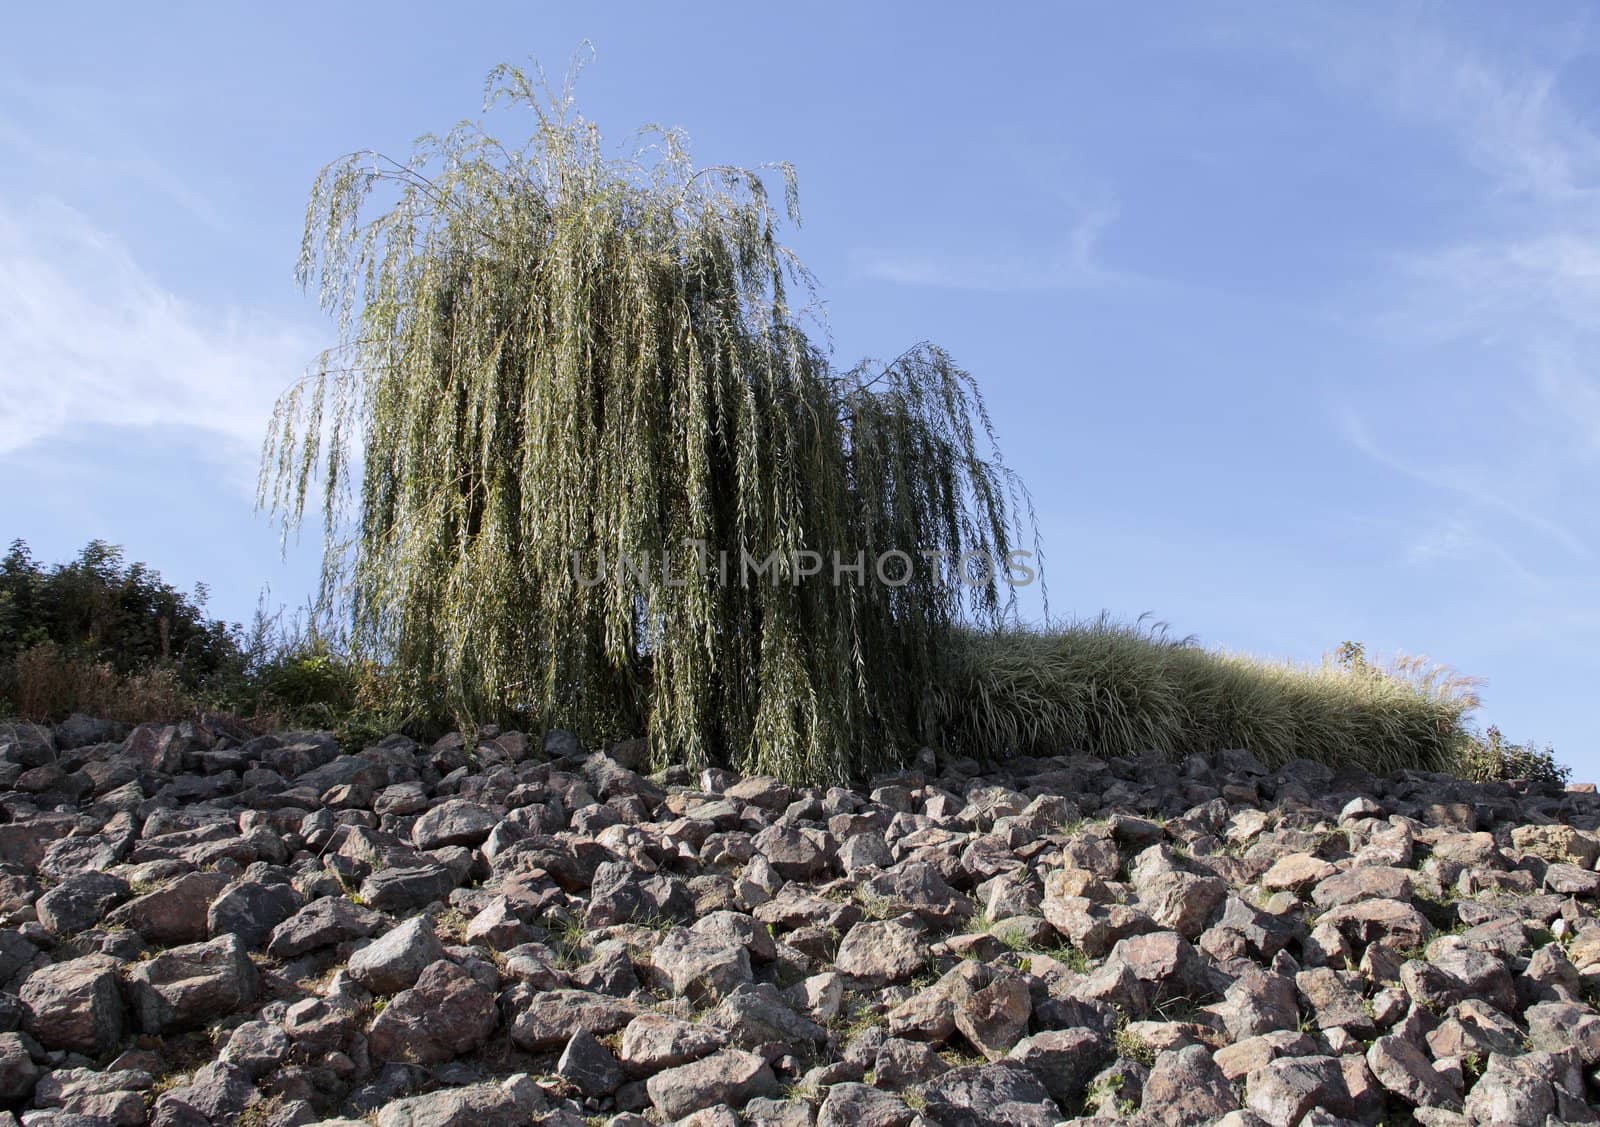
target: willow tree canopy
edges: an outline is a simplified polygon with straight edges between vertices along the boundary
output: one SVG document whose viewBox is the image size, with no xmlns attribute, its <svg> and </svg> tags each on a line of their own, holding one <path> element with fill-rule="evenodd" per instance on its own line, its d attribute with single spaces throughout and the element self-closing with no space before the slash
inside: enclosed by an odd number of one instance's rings
<svg viewBox="0 0 1600 1127">
<path fill-rule="evenodd" d="M 490 76 L 485 109 L 506 103 L 533 128 L 525 145 L 503 145 L 475 122 L 423 140 L 405 163 L 364 151 L 330 164 L 314 182 L 298 273 L 337 318 L 341 340 L 279 403 L 263 456 L 262 498 L 294 524 L 320 490 L 326 517 L 325 592 L 344 592 L 357 642 L 383 662 L 393 703 L 473 722 L 559 723 L 594 739 L 647 733 L 659 762 L 717 762 L 814 782 L 882 768 L 927 735 L 929 692 L 946 635 L 961 622 L 1004 616 L 1010 594 L 999 580 L 959 583 L 922 553 L 1006 555 L 1017 541 L 1020 492 L 1001 461 L 976 383 L 937 347 L 918 345 L 891 363 L 838 370 L 808 334 L 795 297 L 812 297 L 812 279 L 775 237 L 780 220 L 758 171 L 691 165 L 681 134 L 652 127 L 629 158 L 608 158 L 597 129 L 574 110 L 569 83 L 556 93 L 511 67 Z M 908 582 L 881 582 L 870 562 L 894 551 L 915 561 Z M 835 586 L 832 559 L 852 562 L 867 559 L 865 583 L 848 570 Z M 815 577 L 794 563 L 809 549 L 829 561 Z M 797 222 L 793 173 L 780 165 L 789 217 Z M 779 560 L 751 583 L 737 562 Z"/>
</svg>

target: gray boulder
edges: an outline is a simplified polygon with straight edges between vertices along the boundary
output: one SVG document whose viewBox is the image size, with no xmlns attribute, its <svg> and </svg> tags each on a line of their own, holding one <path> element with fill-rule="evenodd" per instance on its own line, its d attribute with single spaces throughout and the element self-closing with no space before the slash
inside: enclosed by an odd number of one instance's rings
<svg viewBox="0 0 1600 1127">
<path fill-rule="evenodd" d="M 245 949 L 255 949 L 266 942 L 276 927 L 295 913 L 301 906 L 300 896 L 289 883 L 263 883 L 246 880 L 232 883 L 211 903 L 207 911 L 207 929 L 212 938 L 228 934 L 236 935 Z"/>
<path fill-rule="evenodd" d="M 697 1111 L 723 1104 L 736 1110 L 752 1098 L 777 1096 L 781 1086 L 763 1056 L 737 1049 L 729 1049 L 694 1062 L 656 1073 L 646 1082 L 648 1095 L 657 1112 L 668 1120 L 679 1120 Z"/>
<path fill-rule="evenodd" d="M 128 996 L 140 1027 L 147 1033 L 162 1033 L 195 1028 L 247 1006 L 256 996 L 260 978 L 237 935 L 224 935 L 208 942 L 173 948 L 129 967 L 127 974 Z"/>
<path fill-rule="evenodd" d="M 44 1045 L 98 1056 L 119 1044 L 125 1028 L 125 1012 L 120 980 L 121 961 L 104 955 L 91 955 L 39 969 L 29 976 L 18 994 L 26 1009 L 24 1029 Z"/>
<path fill-rule="evenodd" d="M 312 902 L 273 929 L 267 948 L 268 954 L 281 959 L 294 958 L 311 951 L 371 935 L 382 925 L 382 917 L 376 912 L 360 907 L 341 897 L 323 897 Z"/>
<path fill-rule="evenodd" d="M 68 935 L 93 927 L 113 908 L 133 895 L 130 885 L 121 878 L 104 872 L 83 872 L 69 877 L 40 896 L 35 906 L 40 924 L 55 934 Z"/>
<path fill-rule="evenodd" d="M 487 838 L 500 819 L 491 811 L 475 803 L 459 799 L 451 799 L 429 810 L 419 818 L 412 828 L 412 840 L 419 849 L 428 850 L 450 845 L 478 846 Z"/>
<path fill-rule="evenodd" d="M 495 996 L 466 971 L 450 962 L 437 961 L 425 969 L 414 986 L 399 993 L 377 1017 L 368 1033 L 368 1048 L 374 1058 L 423 1065 L 437 1064 L 481 1046 L 495 1030 L 498 1018 Z"/>
<path fill-rule="evenodd" d="M 1020 1061 L 1005 1060 L 979 1066 L 970 1066 L 953 1069 L 931 1082 L 923 1090 L 928 1118 L 946 1127 L 1051 1127 L 1064 1117 L 1039 1077 Z"/>
<path fill-rule="evenodd" d="M 385 995 L 397 993 L 414 985 L 426 967 L 446 957 L 430 918 L 419 916 L 404 922 L 356 952 L 348 962 L 348 970 L 352 978 L 374 994 Z"/>
</svg>

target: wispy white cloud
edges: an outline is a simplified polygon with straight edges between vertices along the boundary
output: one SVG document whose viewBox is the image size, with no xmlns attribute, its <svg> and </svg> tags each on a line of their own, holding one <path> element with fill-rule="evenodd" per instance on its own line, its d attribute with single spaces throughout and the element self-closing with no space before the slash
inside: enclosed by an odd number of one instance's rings
<svg viewBox="0 0 1600 1127">
<path fill-rule="evenodd" d="M 1453 514 L 1436 521 L 1416 534 L 1407 551 L 1407 560 L 1413 563 L 1427 563 L 1444 560 L 1479 564 L 1487 560 L 1498 564 L 1503 572 L 1515 578 L 1527 587 L 1547 591 L 1552 585 L 1549 580 L 1529 567 L 1499 539 L 1485 533 L 1471 512 Z"/>
<path fill-rule="evenodd" d="M 1563 421 L 1575 434 L 1587 461 L 1600 453 L 1600 379 L 1596 378 L 1592 367 L 1567 347 L 1552 347 L 1543 352 L 1536 371 L 1536 384 L 1540 397 L 1555 417 Z"/>
<path fill-rule="evenodd" d="M 1482 239 L 1404 253 L 1393 260 L 1391 304 L 1377 318 L 1384 329 L 1442 339 L 1469 338 L 1496 345 L 1524 345 L 1523 363 L 1530 363 L 1544 350 L 1576 333 L 1600 333 L 1600 219 L 1551 207 L 1526 224 L 1534 230 L 1494 240 Z"/>
<path fill-rule="evenodd" d="M 1596 553 L 1582 538 L 1560 522 L 1549 518 L 1541 512 L 1535 498 L 1505 492 L 1505 476 L 1498 474 L 1493 466 L 1475 467 L 1458 463 L 1426 464 L 1394 453 L 1380 444 L 1361 415 L 1347 407 L 1340 412 L 1338 420 L 1341 432 L 1352 446 L 1370 459 L 1407 478 L 1437 490 L 1446 492 L 1525 528 L 1562 547 L 1575 558 L 1592 560 Z M 1460 544 L 1462 523 L 1459 519 L 1454 522 L 1453 540 Z M 1417 549 L 1415 544 L 1411 553 L 1418 557 L 1443 553 Z"/>
<path fill-rule="evenodd" d="M 1533 584 L 1560 577 L 1557 596 L 1600 554 L 1590 482 L 1600 441 L 1600 338 L 1600 135 L 1561 96 L 1561 68 L 1589 47 L 1585 30 L 1513 50 L 1463 41 L 1431 23 L 1389 13 L 1384 28 L 1367 27 L 1321 57 L 1331 75 L 1394 120 L 1434 130 L 1464 161 L 1456 195 L 1458 214 L 1454 236 L 1402 250 L 1380 264 L 1370 289 L 1378 303 L 1368 322 L 1383 338 L 1400 346 L 1417 369 L 1378 391 L 1376 404 L 1341 404 L 1334 422 L 1351 447 L 1389 470 L 1451 498 L 1452 516 L 1422 513 L 1405 557 L 1413 562 L 1448 559 L 1492 561 Z M 1430 402 L 1440 414 L 1433 432 L 1402 442 L 1390 407 Z M 1516 555 L 1502 545 L 1520 543 Z"/>
<path fill-rule="evenodd" d="M 1301 56 L 1355 96 L 1368 100 L 1394 121 L 1438 131 L 1502 194 L 1529 194 L 1549 199 L 1578 197 L 1592 190 L 1600 171 L 1600 138 L 1561 95 L 1560 72 L 1595 46 L 1594 21 L 1517 21 L 1516 42 L 1489 33 L 1473 43 L 1464 37 L 1465 26 L 1436 18 L 1443 10 L 1385 3 L 1326 7 L 1298 30 L 1292 45 Z"/>
<path fill-rule="evenodd" d="M 18 208 L 0 201 L 0 454 L 10 453 L 94 426 L 187 428 L 209 437 L 212 453 L 246 478 L 241 468 L 253 463 L 275 395 L 301 371 L 315 348 L 306 329 L 249 310 L 203 305 L 178 296 L 140 266 L 121 243 L 65 204 L 49 201 Z"/>
<path fill-rule="evenodd" d="M 1051 244 L 1038 251 L 1007 251 L 961 252 L 940 248 L 918 251 L 860 248 L 850 254 L 851 269 L 859 275 L 897 284 L 1004 293 L 1048 290 L 1102 284 L 1115 280 L 1117 276 L 1098 261 L 1095 251 L 1103 235 L 1119 216 L 1116 204 L 1107 202 L 1080 210 L 1067 221 L 1064 232 Z"/>
<path fill-rule="evenodd" d="M 177 112 L 168 100 L 147 95 L 140 97 L 84 85 L 62 84 L 41 85 L 13 75 L 0 79 L 0 94 L 23 107 L 30 120 L 50 122 L 50 127 L 27 130 L 0 116 L 0 149 L 8 161 L 30 167 L 40 182 L 139 186 L 215 231 L 227 231 L 232 227 L 226 216 L 201 192 L 141 148 L 123 122 L 131 107 L 153 115 Z M 61 143 L 56 137 L 73 137 L 74 143 Z"/>
</svg>

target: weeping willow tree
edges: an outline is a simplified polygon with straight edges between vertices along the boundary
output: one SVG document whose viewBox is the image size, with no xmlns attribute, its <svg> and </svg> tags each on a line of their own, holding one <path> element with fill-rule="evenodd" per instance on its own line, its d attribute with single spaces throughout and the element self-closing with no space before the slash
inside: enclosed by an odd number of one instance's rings
<svg viewBox="0 0 1600 1127">
<path fill-rule="evenodd" d="M 813 280 L 776 235 L 783 217 L 799 222 L 791 169 L 695 168 L 680 133 L 651 127 L 631 155 L 614 158 L 573 104 L 570 78 L 559 91 L 505 66 L 490 75 L 484 110 L 508 105 L 531 135 L 524 145 L 502 144 L 478 121 L 421 140 L 408 161 L 359 152 L 327 166 L 314 182 L 298 271 L 338 322 L 340 340 L 279 402 L 263 455 L 262 499 L 294 527 L 320 492 L 326 531 L 324 597 L 343 599 L 357 644 L 383 664 L 389 703 L 412 713 L 445 710 L 466 725 L 491 721 L 570 726 L 592 738 L 647 733 L 658 762 L 714 762 L 816 782 L 883 768 L 928 734 L 931 684 L 951 630 L 1007 616 L 1010 594 L 995 572 L 960 577 L 931 561 L 1006 557 L 1023 532 L 1027 498 L 1002 462 L 976 383 L 939 348 L 921 344 L 888 363 L 837 369 L 807 330 Z M 771 203 L 762 174 L 782 176 L 785 208 Z M 813 576 L 808 551 L 828 562 Z"/>
</svg>

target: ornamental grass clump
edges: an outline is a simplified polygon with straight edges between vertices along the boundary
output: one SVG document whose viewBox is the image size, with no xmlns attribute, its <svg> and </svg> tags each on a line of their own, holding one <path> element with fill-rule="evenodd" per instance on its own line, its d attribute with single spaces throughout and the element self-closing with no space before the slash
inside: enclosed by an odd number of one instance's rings
<svg viewBox="0 0 1600 1127">
<path fill-rule="evenodd" d="M 357 647 L 381 661 L 397 713 L 575 728 L 592 739 L 647 732 L 658 763 L 730 765 L 815 782 L 880 770 L 930 736 L 928 703 L 946 640 L 959 622 L 998 625 L 1010 601 L 998 574 L 958 583 L 924 553 L 1005 559 L 1025 531 L 1026 496 L 1002 463 L 975 381 L 935 345 L 919 345 L 888 364 L 836 369 L 801 317 L 812 280 L 782 243 L 761 170 L 692 166 L 681 134 L 652 127 L 633 156 L 612 157 L 565 87 L 554 92 L 512 67 L 491 74 L 485 105 L 520 111 L 533 133 L 525 145 L 502 144 L 476 122 L 421 141 L 405 162 L 361 152 L 330 164 L 314 182 L 298 273 L 338 321 L 340 342 L 279 402 L 263 457 L 262 500 L 295 524 L 320 490 L 326 533 L 324 596 L 347 599 Z M 807 550 L 849 564 L 898 551 L 917 563 L 903 584 L 802 575 Z M 755 579 L 718 567 L 723 556 L 777 562 Z M 797 222 L 793 173 L 779 165 L 788 216 Z"/>
<path fill-rule="evenodd" d="M 1227 748 L 1248 748 L 1271 769 L 1297 757 L 1384 773 L 1409 768 L 1456 772 L 1469 737 L 1464 720 L 1477 706 L 1474 682 L 1419 659 L 1400 660 L 1391 669 L 1369 664 L 1359 646 L 1347 644 L 1338 655 L 1311 667 L 1269 661 L 1203 648 L 1191 640 L 1170 638 L 1160 626 L 1126 625 L 1103 619 L 1045 629 L 960 630 L 953 632 L 935 697 L 935 713 L 948 745 L 984 757 L 1077 751 L 1104 757 L 1160 753 L 1173 758 Z"/>
</svg>

